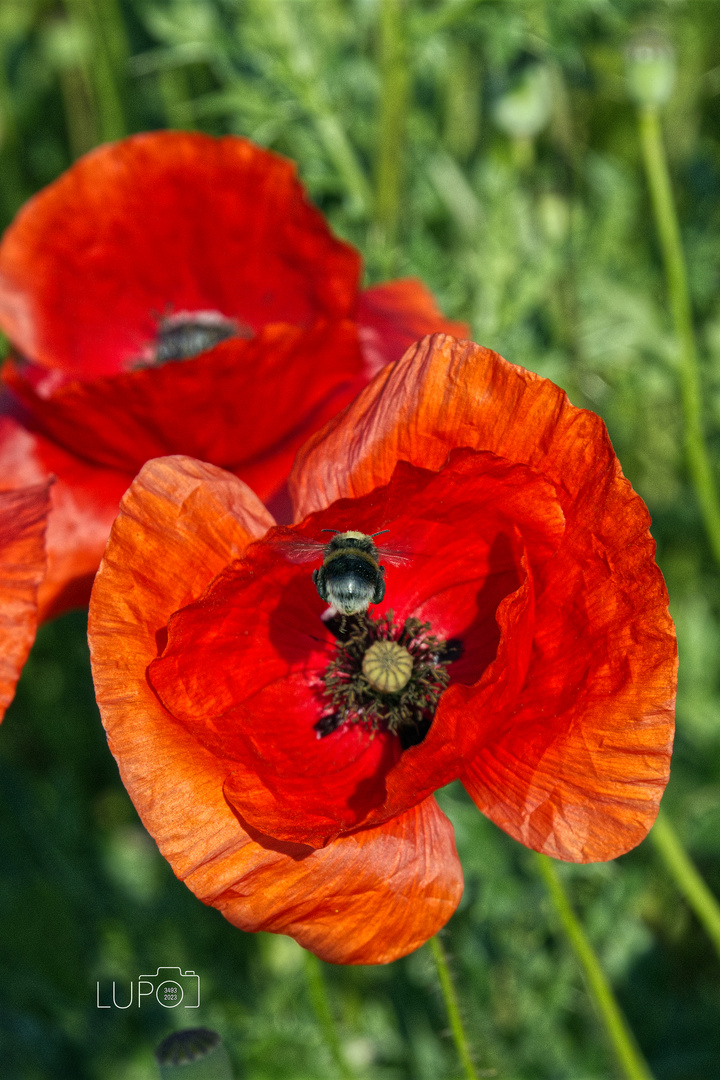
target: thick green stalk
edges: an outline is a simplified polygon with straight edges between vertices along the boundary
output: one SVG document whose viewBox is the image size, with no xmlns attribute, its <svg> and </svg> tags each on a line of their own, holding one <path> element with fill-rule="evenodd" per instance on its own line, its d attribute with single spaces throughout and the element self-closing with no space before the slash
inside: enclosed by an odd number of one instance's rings
<svg viewBox="0 0 720 1080">
<path fill-rule="evenodd" d="M 702 397 L 692 313 L 685 262 L 657 106 L 646 105 L 639 108 L 639 128 L 643 159 L 650 191 L 655 221 L 661 247 L 674 326 L 679 348 L 679 378 L 685 425 L 686 454 L 691 479 L 696 492 L 708 538 L 715 558 L 720 564 L 720 505 L 704 433 L 702 413 Z"/>
<path fill-rule="evenodd" d="M 121 19 L 112 0 L 64 0 L 65 7 L 72 19 L 85 28 L 92 42 L 92 60 L 87 66 L 87 73 L 93 86 L 102 141 L 112 141 L 123 137 L 127 133 L 120 84 L 122 74 L 120 67 L 126 46 L 118 36 L 118 23 L 123 34 L 124 30 Z"/>
<path fill-rule="evenodd" d="M 634 1039 L 601 966 L 599 960 L 582 927 L 572 907 L 552 859 L 536 853 L 538 870 L 545 883 L 563 928 L 578 961 L 583 970 L 589 991 L 626 1080 L 653 1080 L 652 1075 Z"/>
<path fill-rule="evenodd" d="M 159 68 L 156 75 L 161 98 L 163 102 L 168 128 L 175 129 L 185 129 L 194 127 L 194 119 L 190 105 L 191 95 L 189 89 L 186 69 L 182 67 Z"/>
<path fill-rule="evenodd" d="M 0 212 L 5 222 L 9 222 L 23 201 L 25 196 L 19 164 L 19 141 L 13 96 L 7 76 L 5 49 L 0 51 Z"/>
<path fill-rule="evenodd" d="M 92 0 L 93 8 L 96 22 L 101 27 L 106 50 L 117 79 L 121 83 L 125 76 L 130 53 L 130 46 L 124 18 L 119 0 Z"/>
<path fill-rule="evenodd" d="M 643 157 L 666 274 L 668 292 L 679 349 L 679 378 L 685 425 L 685 437 L 688 466 L 701 510 L 705 528 L 715 559 L 720 564 L 720 503 L 704 432 L 701 387 L 691 303 L 684 255 L 657 105 L 645 105 L 639 108 L 639 128 Z M 662 813 L 650 834 L 676 884 L 710 937 L 720 957 L 720 905 L 703 881 L 667 818 Z"/>
<path fill-rule="evenodd" d="M 397 238 L 402 196 L 404 156 L 408 111 L 409 83 L 405 0 L 381 0 L 380 17 L 380 57 L 381 91 L 377 159 L 375 218 L 383 246 L 391 252 Z"/>
<path fill-rule="evenodd" d="M 89 83 L 85 67 L 79 65 L 59 71 L 59 79 L 64 108 L 66 124 L 71 153 L 74 159 L 79 157 L 97 145 L 98 141 L 98 118 L 95 106 L 95 98 Z"/>
<path fill-rule="evenodd" d="M 665 814 L 661 811 L 649 835 L 674 879 L 678 888 L 712 941 L 720 958 L 720 905 L 702 878 Z"/>
<path fill-rule="evenodd" d="M 428 943 L 433 955 L 444 1000 L 454 1040 L 464 1073 L 468 1080 L 479 1080 L 471 1057 L 468 1040 L 465 1033 L 460 1013 L 458 1000 L 447 959 L 437 934 Z"/>
<path fill-rule="evenodd" d="M 344 1080 L 355 1080 L 354 1075 L 345 1058 L 335 1022 L 331 1009 L 322 970 L 322 963 L 311 952 L 305 952 L 306 970 L 311 1002 L 328 1048 L 331 1054 L 339 1076 Z"/>
</svg>

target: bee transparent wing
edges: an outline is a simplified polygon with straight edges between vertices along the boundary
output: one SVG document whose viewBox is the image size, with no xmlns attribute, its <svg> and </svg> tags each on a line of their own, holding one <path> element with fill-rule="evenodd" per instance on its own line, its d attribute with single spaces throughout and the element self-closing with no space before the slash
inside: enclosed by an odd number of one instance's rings
<svg viewBox="0 0 720 1080">
<path fill-rule="evenodd" d="M 321 542 L 301 537 L 280 535 L 268 541 L 281 555 L 291 562 L 300 564 L 315 561 L 322 559 L 326 545 Z"/>
<path fill-rule="evenodd" d="M 407 549 L 386 548 L 377 546 L 376 549 L 379 559 L 384 563 L 401 566 L 410 564 L 416 554 Z"/>
<path fill-rule="evenodd" d="M 272 546 L 289 561 L 300 564 L 323 559 L 326 551 L 327 541 L 321 541 L 280 532 L 277 536 L 268 539 L 268 543 Z M 416 557 L 416 553 L 409 549 L 376 546 L 377 555 L 382 561 L 392 565 L 407 565 Z"/>
</svg>

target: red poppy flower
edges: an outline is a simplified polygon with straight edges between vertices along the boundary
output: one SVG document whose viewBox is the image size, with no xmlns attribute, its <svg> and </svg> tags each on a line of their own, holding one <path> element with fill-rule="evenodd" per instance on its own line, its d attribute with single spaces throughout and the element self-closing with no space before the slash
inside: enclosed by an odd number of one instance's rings
<svg viewBox="0 0 720 1080">
<path fill-rule="evenodd" d="M 332 235 L 321 214 L 309 204 L 291 163 L 241 138 L 170 132 L 139 135 L 88 154 L 24 207 L 0 244 L 0 326 L 12 342 L 18 361 L 5 365 L 5 415 L 0 426 L 0 489 L 57 476 L 48 536 L 49 566 L 39 600 L 46 616 L 86 600 L 121 495 L 146 459 L 169 453 L 186 453 L 217 463 L 242 477 L 266 500 L 282 487 L 298 446 L 351 399 L 377 370 L 427 332 L 459 326 L 445 321 L 421 283 L 403 280 L 359 292 L 359 253 Z"/>
<path fill-rule="evenodd" d="M 50 505 L 49 482 L 41 485 L 0 493 L 0 721 L 14 695 L 17 681 L 34 639 L 37 625 L 37 591 L 45 571 L 45 532 Z"/>
<path fill-rule="evenodd" d="M 558 387 L 474 344 L 436 335 L 378 374 L 357 399 L 300 450 L 290 482 L 296 525 L 279 529 L 251 491 L 227 473 L 184 457 L 148 462 L 123 500 L 92 595 L 90 636 L 97 700 L 125 785 L 164 855 L 197 896 L 244 929 L 286 932 L 327 960 L 358 963 L 386 962 L 417 947 L 444 923 L 458 903 L 463 881 L 449 827 L 431 793 L 458 778 L 484 813 L 523 844 L 565 860 L 608 860 L 637 844 L 650 829 L 667 780 L 673 728 L 677 645 L 644 505 L 625 480 L 600 418 L 572 406 Z M 322 530 L 337 530 L 340 549 L 351 530 L 366 537 L 384 530 L 405 561 L 387 561 L 385 596 L 364 615 L 334 616 L 323 600 L 331 559 L 317 582 L 293 554 L 326 537 Z M 364 564 L 376 588 L 371 548 Z"/>
</svg>

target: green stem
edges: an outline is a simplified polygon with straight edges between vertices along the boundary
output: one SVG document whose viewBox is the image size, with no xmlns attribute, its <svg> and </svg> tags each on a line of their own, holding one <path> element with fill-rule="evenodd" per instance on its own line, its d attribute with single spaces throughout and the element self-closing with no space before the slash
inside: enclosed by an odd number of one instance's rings
<svg viewBox="0 0 720 1080">
<path fill-rule="evenodd" d="M 92 61 L 87 66 L 87 73 L 93 85 L 97 108 L 101 140 L 109 141 L 121 138 L 126 134 L 124 111 L 119 83 L 123 74 L 120 70 L 121 59 L 125 54 L 125 46 L 122 38 L 117 36 L 120 31 L 124 32 L 120 15 L 112 0 L 63 0 L 70 17 L 86 28 L 92 42 L 93 50 Z"/>
<path fill-rule="evenodd" d="M 311 17 L 312 7 L 307 5 L 304 33 L 300 30 L 294 8 L 281 0 L 273 0 L 271 7 L 277 41 L 285 51 L 290 79 L 290 87 L 314 123 L 318 135 L 348 194 L 351 211 L 360 218 L 366 214 L 371 202 L 371 191 L 363 169 L 336 110 L 332 106 L 327 84 L 308 42 L 307 18 Z M 314 30 L 311 24 L 309 34 Z"/>
<path fill-rule="evenodd" d="M 720 958 L 720 905 L 702 878 L 665 814 L 661 811 L 649 835 L 674 879 L 677 886 L 712 941 Z"/>
<path fill-rule="evenodd" d="M 597 956 L 588 939 L 571 905 L 564 887 L 557 873 L 554 862 L 546 856 L 535 854 L 538 870 L 545 883 L 567 937 L 585 976 L 589 991 L 626 1080 L 652 1080 L 652 1076 L 622 1013 Z"/>
<path fill-rule="evenodd" d="M 409 85 L 405 0 L 381 0 L 380 17 L 380 57 L 381 89 L 377 166 L 377 186 L 375 204 L 375 219 L 385 248 L 392 249 L 397 239 L 402 195 L 404 155 L 408 111 Z"/>
<path fill-rule="evenodd" d="M 311 1002 L 328 1047 L 339 1075 L 344 1080 L 355 1080 L 354 1075 L 345 1058 L 335 1022 L 331 1010 L 326 986 L 322 970 L 322 964 L 314 954 L 305 951 L 306 973 L 308 982 Z"/>
<path fill-rule="evenodd" d="M 194 126 L 194 119 L 190 105 L 191 94 L 189 89 L 186 69 L 182 67 L 168 67 L 157 70 L 157 79 L 161 97 L 164 106 L 168 127 L 172 129 L 186 129 Z"/>
<path fill-rule="evenodd" d="M 69 143 L 72 156 L 75 160 L 98 144 L 98 119 L 94 102 L 94 97 L 84 66 L 68 67 L 58 72 Z"/>
<path fill-rule="evenodd" d="M 130 46 L 124 18 L 121 8 L 120 0 L 94 0 L 93 4 L 96 24 L 101 28 L 109 61 L 119 82 L 123 81 L 126 73 L 130 52 Z"/>
<path fill-rule="evenodd" d="M 7 75 L 7 65 L 6 49 L 1 49 L 0 54 L 0 174 L 2 178 L 0 185 L 0 210 L 3 220 L 0 224 L 7 224 L 25 199 L 20 164 L 20 148 L 17 125 L 15 117 L 15 104 Z"/>
<path fill-rule="evenodd" d="M 720 506 L 703 429 L 701 388 L 691 305 L 683 251 L 657 106 L 642 106 L 639 111 L 639 130 L 643 157 L 664 264 L 674 325 L 679 347 L 679 378 L 685 425 L 686 454 L 691 478 L 699 503 L 705 527 L 715 559 L 720 563 Z"/>
<path fill-rule="evenodd" d="M 657 106 L 642 106 L 639 111 L 639 129 L 643 156 L 664 263 L 674 325 L 680 351 L 679 377 L 685 425 L 686 454 L 692 482 L 699 502 L 706 532 L 716 561 L 720 564 L 720 506 L 704 432 L 702 409 L 702 395 L 692 312 L 685 261 Z M 720 906 L 700 876 L 667 818 L 662 812 L 650 834 L 675 882 L 708 934 L 720 957 Z"/>
<path fill-rule="evenodd" d="M 446 1007 L 456 1048 L 467 1080 L 478 1080 L 478 1075 L 473 1064 L 470 1052 L 469 1045 L 462 1023 L 458 1000 L 447 959 L 437 934 L 428 943 L 433 955 L 436 966 L 439 981 Z"/>
</svg>

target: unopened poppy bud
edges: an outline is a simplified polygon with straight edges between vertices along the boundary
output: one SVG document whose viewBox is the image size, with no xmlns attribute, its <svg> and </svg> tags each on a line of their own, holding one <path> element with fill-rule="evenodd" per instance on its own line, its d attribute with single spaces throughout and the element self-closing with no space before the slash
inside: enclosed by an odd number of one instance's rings
<svg viewBox="0 0 720 1080">
<path fill-rule="evenodd" d="M 550 70 L 543 63 L 533 62 L 524 67 L 517 75 L 511 87 L 496 101 L 493 111 L 493 117 L 499 128 L 512 138 L 519 139 L 534 139 L 548 123 L 552 109 L 552 82 Z"/>
<path fill-rule="evenodd" d="M 408 650 L 394 641 L 381 640 L 376 642 L 366 651 L 362 664 L 362 671 L 371 686 L 382 693 L 397 693 L 404 689 L 411 677 L 413 666 L 413 660 Z"/>
<path fill-rule="evenodd" d="M 632 40 L 626 51 L 626 67 L 628 87 L 631 96 L 640 106 L 657 107 L 664 105 L 670 97 L 674 87 L 676 70 L 675 53 L 672 45 L 666 37 L 656 30 L 643 32 Z"/>
<path fill-rule="evenodd" d="M 204 1080 L 233 1080 L 233 1070 L 228 1056 L 219 1034 L 206 1028 L 194 1028 L 173 1032 L 156 1048 L 155 1055 L 159 1067 L 161 1080 Z"/>
</svg>

